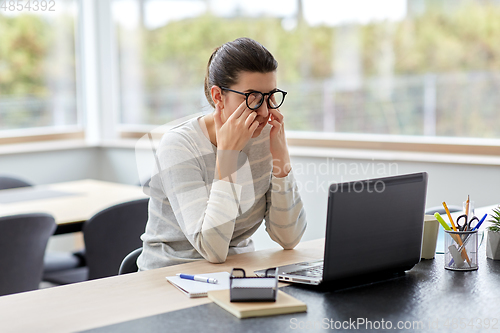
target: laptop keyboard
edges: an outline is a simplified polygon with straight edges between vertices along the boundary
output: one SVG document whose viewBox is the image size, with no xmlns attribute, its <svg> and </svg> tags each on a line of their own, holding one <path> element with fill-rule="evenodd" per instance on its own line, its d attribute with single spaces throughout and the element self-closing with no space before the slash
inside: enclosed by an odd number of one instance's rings
<svg viewBox="0 0 500 333">
<path fill-rule="evenodd" d="M 322 277 L 323 273 L 323 265 L 319 266 L 314 266 L 310 267 L 300 270 L 289 272 L 285 274 L 292 275 L 303 276 L 318 277 Z"/>
</svg>

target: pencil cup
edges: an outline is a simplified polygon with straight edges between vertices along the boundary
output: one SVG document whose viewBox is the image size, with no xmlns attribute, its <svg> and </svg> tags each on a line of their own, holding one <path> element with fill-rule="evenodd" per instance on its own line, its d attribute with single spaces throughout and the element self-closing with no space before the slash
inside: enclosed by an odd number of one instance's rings
<svg viewBox="0 0 500 333">
<path fill-rule="evenodd" d="M 445 230 L 445 263 L 444 265 L 446 269 L 463 271 L 476 270 L 478 269 L 478 234 L 477 230 L 473 231 L 462 231 Z"/>
</svg>

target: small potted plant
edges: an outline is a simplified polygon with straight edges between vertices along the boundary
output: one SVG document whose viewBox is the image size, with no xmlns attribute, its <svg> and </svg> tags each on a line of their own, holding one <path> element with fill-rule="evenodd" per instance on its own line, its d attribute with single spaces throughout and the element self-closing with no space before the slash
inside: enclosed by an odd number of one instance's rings
<svg viewBox="0 0 500 333">
<path fill-rule="evenodd" d="M 500 260 L 500 206 L 495 209 L 493 209 L 493 213 L 491 215 L 490 213 L 491 219 L 487 221 L 493 223 L 487 228 L 488 232 L 487 235 L 486 254 L 488 258 L 495 260 Z"/>
</svg>

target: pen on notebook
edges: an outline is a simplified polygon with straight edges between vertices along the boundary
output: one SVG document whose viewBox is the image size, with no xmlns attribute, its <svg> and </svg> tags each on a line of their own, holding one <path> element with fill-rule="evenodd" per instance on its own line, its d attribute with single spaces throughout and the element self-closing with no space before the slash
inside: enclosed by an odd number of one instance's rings
<svg viewBox="0 0 500 333">
<path fill-rule="evenodd" d="M 216 284 L 218 283 L 217 279 L 213 278 L 204 277 L 204 276 L 193 275 L 178 273 L 176 275 L 183 279 L 187 279 L 202 282 Z"/>
</svg>

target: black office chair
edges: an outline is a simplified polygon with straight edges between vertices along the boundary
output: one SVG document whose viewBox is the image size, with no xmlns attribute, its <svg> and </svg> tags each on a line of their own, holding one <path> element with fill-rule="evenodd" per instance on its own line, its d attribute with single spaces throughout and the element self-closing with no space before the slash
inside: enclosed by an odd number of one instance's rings
<svg viewBox="0 0 500 333">
<path fill-rule="evenodd" d="M 125 274 L 136 272 L 138 271 L 137 260 L 139 256 L 142 252 L 143 248 L 142 247 L 133 251 L 126 256 L 123 260 L 120 266 L 118 274 L 120 275 Z"/>
<path fill-rule="evenodd" d="M 53 272 L 71 269 L 77 267 L 84 266 L 84 261 L 78 255 L 78 253 L 73 254 L 71 253 L 61 253 L 49 252 L 45 254 L 44 261 L 44 274 L 47 272 Z M 26 187 L 30 187 L 34 185 L 16 177 L 4 176 L 0 176 L 0 190 L 17 188 Z"/>
<path fill-rule="evenodd" d="M 143 245 L 140 237 L 144 232 L 148 216 L 148 206 L 149 198 L 145 198 L 116 205 L 108 208 L 96 214 L 84 224 L 83 229 L 85 248 L 85 259 L 87 266 L 67 270 L 44 274 L 43 280 L 53 283 L 60 284 L 67 284 L 117 275 L 123 258 L 133 250 Z"/>
<path fill-rule="evenodd" d="M 428 215 L 434 215 L 436 212 L 442 215 L 446 214 L 446 212 L 443 206 L 434 206 L 436 207 L 432 207 L 425 210 L 425 214 Z M 462 209 L 462 207 L 457 206 L 453 205 L 449 205 L 448 208 L 450 212 L 451 213 L 459 211 L 463 210 Z"/>
<path fill-rule="evenodd" d="M 49 237 L 53 234 L 56 228 L 55 220 L 51 215 L 39 213 L 26 214 L 2 217 L 0 219 L 0 295 L 4 295 L 38 289 L 42 277 L 44 253 L 46 248 Z"/>
<path fill-rule="evenodd" d="M 21 179 L 7 176 L 0 176 L 0 190 L 16 188 L 33 186 L 32 185 L 32 184 Z"/>
</svg>

